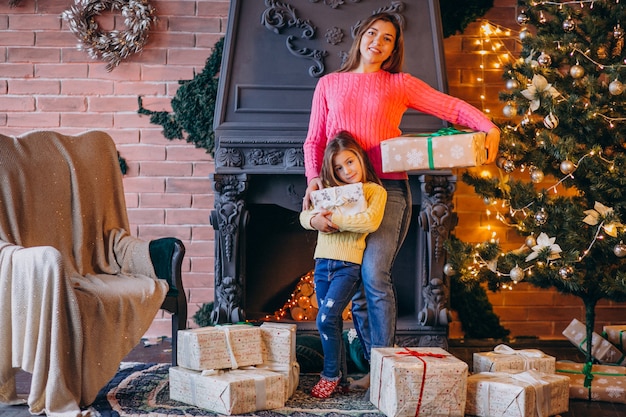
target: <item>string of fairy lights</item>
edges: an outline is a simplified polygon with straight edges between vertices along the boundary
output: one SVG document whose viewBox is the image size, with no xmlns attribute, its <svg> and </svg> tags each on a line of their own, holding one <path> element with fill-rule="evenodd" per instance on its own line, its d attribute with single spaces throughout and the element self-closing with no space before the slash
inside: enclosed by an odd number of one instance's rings
<svg viewBox="0 0 626 417">
<path fill-rule="evenodd" d="M 485 58 L 490 52 L 498 57 L 497 68 L 515 56 L 508 50 L 500 54 L 500 50 L 506 46 L 505 39 L 512 39 L 513 30 L 496 25 L 488 21 L 483 21 L 480 28 L 479 52 L 483 58 L 481 62 L 481 70 L 485 71 Z M 616 237 L 618 228 L 624 228 L 623 224 L 616 220 L 612 209 L 596 202 L 594 209 L 586 211 L 587 217 L 582 221 L 597 228 L 591 241 L 578 257 L 578 263 L 588 255 L 596 242 L 603 239 L 605 234 Z M 473 266 L 468 267 L 470 274 L 477 275 L 481 269 L 487 268 L 501 277 L 509 277 L 514 285 L 531 275 L 534 267 L 543 264 L 541 260 L 522 269 L 517 265 L 508 272 L 497 271 L 497 260 L 489 261 L 482 259 L 478 252 L 481 245 L 477 243 Z M 549 262 L 560 258 L 561 247 L 555 243 L 556 239 L 542 233 L 536 237 L 532 235 L 527 237 L 521 249 L 525 250 L 532 249 L 526 261 L 538 258 L 540 253 L 544 254 Z M 546 188 L 546 192 L 558 193 L 561 185 L 568 179 L 574 179 L 574 172 L 585 158 L 598 158 L 606 164 L 608 172 L 615 170 L 615 162 L 604 156 L 601 149 L 593 149 L 575 162 L 567 159 L 561 163 L 560 170 L 565 175 Z M 609 85 L 609 93 L 615 96 L 622 94 L 625 90 L 619 78 L 619 70 L 625 68 L 626 61 L 610 65 L 603 64 L 593 59 L 589 52 L 570 45 L 570 56 L 593 63 L 600 70 L 612 70 L 616 75 Z M 522 207 L 512 207 L 508 201 L 502 201 L 502 208 L 508 208 L 508 215 L 512 218 L 534 214 L 534 221 L 538 226 L 547 222 L 547 211 L 543 208 L 532 211 L 535 202 L 531 202 Z M 563 2 L 545 1 L 532 2 L 531 7 L 542 5 L 555 5 L 561 7 L 568 5 L 578 5 L 582 8 L 587 7 L 591 9 L 598 0 L 584 0 Z M 617 123 L 626 121 L 625 117 L 594 112 L 592 116 L 604 119 L 610 128 L 615 128 Z M 527 17 L 522 10 L 516 21 L 523 27 L 517 34 L 521 41 L 530 33 L 526 27 Z M 496 164 L 508 174 L 517 169 L 512 161 L 501 158 Z M 530 167 L 531 182 L 535 183 L 544 182 L 544 173 L 534 167 Z M 581 78 L 585 75 L 583 67 L 578 62 L 569 69 L 573 78 Z M 496 219 L 507 227 L 512 227 L 520 229 L 519 225 L 509 222 L 506 216 L 496 209 Z M 616 40 L 623 42 L 624 31 L 617 21 L 612 34 Z M 558 119 L 550 113 L 543 121 L 547 128 L 554 128 L 558 123 Z M 563 279 L 573 275 L 573 266 L 566 265 L 559 269 L 559 274 Z M 626 245 L 621 242 L 614 247 L 615 256 L 626 257 Z M 528 122 L 532 111 L 530 110 L 516 125 L 508 127 L 515 130 Z M 554 90 L 552 98 L 556 101 L 568 100 L 562 92 Z M 539 65 L 543 57 L 548 59 L 540 64 L 550 65 L 550 57 L 542 53 L 533 64 Z M 563 30 L 568 31 L 577 24 L 568 18 L 563 24 Z M 491 217 L 491 210 L 498 201 L 486 201 L 488 208 L 486 209 L 487 219 Z M 485 102 L 484 74 L 481 79 L 476 80 L 483 83 L 481 101 Z M 497 232 L 493 231 L 490 243 L 496 242 Z M 443 268 L 450 273 L 455 273 L 449 264 Z M 511 83 L 506 85 L 509 90 L 520 87 Z M 501 288 L 512 289 L 512 285 L 502 283 Z M 530 63 L 534 58 L 531 54 L 526 61 Z M 535 80 L 528 80 L 528 86 L 532 85 Z M 487 230 L 491 230 L 491 225 L 488 219 Z M 557 44 L 558 50 L 562 48 L 562 44 Z M 483 111 L 490 112 L 483 105 Z M 519 170 L 524 171 L 526 167 L 522 166 Z M 540 13 L 540 22 L 543 17 Z"/>
</svg>

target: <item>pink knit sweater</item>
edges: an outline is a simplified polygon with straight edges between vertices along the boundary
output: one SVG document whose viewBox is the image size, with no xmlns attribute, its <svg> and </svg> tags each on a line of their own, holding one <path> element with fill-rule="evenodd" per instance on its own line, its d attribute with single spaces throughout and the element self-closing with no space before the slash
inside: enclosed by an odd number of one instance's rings
<svg viewBox="0 0 626 417">
<path fill-rule="evenodd" d="M 387 179 L 407 179 L 406 173 L 383 173 L 379 142 L 402 135 L 399 126 L 403 115 L 408 107 L 432 115 L 454 124 L 486 132 L 495 126 L 481 111 L 461 100 L 440 92 L 412 75 L 405 73 L 392 74 L 382 70 L 372 73 L 332 73 L 320 78 L 313 97 L 308 134 L 304 144 L 305 174 L 308 180 L 319 176 L 324 150 L 327 143 L 338 131 L 346 130 L 355 136 L 360 145 L 366 150 L 380 178 Z"/>
</svg>

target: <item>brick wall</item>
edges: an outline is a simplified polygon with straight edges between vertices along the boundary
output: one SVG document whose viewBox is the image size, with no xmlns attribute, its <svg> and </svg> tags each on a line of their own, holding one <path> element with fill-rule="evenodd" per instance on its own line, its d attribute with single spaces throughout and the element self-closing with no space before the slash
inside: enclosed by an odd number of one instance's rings
<svg viewBox="0 0 626 417">
<path fill-rule="evenodd" d="M 211 156 L 183 141 L 168 141 L 162 136 L 160 126 L 150 125 L 148 117 L 137 115 L 137 96 L 144 96 L 144 107 L 153 110 L 170 110 L 170 101 L 178 87 L 178 80 L 192 78 L 194 73 L 202 70 L 214 44 L 225 32 L 229 2 L 225 0 L 150 0 L 160 18 L 143 53 L 132 56 L 111 72 L 105 70 L 106 63 L 91 60 L 84 52 L 76 50 L 76 41 L 59 15 L 72 4 L 72 0 L 23 0 L 20 7 L 9 9 L 7 0 L 0 0 L 0 133 L 14 135 L 37 129 L 51 129 L 71 134 L 93 129 L 105 130 L 113 137 L 130 168 L 124 182 L 132 233 L 146 240 L 162 236 L 176 236 L 183 240 L 187 248 L 183 269 L 191 316 L 202 304 L 213 300 L 214 273 L 214 253 L 213 230 L 208 221 L 213 204 L 213 190 L 208 175 L 215 170 Z M 582 318 L 582 308 L 577 299 L 520 284 L 516 290 L 490 295 L 495 310 L 514 335 L 536 335 L 556 338 L 572 317 Z M 481 60 L 475 48 L 479 24 L 472 24 L 464 35 L 451 37 L 445 41 L 450 92 L 481 107 L 480 93 L 486 92 L 485 106 L 498 113 L 497 92 L 503 88 L 499 70 L 478 71 Z M 454 204 L 461 218 L 455 234 L 466 241 L 481 241 L 493 231 L 512 247 L 520 245 L 515 233 L 501 227 L 485 214 L 485 204 L 466 186 L 459 182 Z M 486 17 L 502 26 L 515 28 L 515 0 L 495 0 L 495 6 Z M 613 321 L 625 315 L 626 307 L 606 302 L 598 308 L 599 323 Z M 148 332 L 149 336 L 169 335 L 169 317 L 159 315 Z M 101 17 L 103 29 L 124 28 L 119 14 L 111 13 Z M 458 322 L 453 322 L 450 335 L 457 337 L 462 334 Z M 486 79 L 486 86 L 475 81 L 478 73 Z"/>
</svg>

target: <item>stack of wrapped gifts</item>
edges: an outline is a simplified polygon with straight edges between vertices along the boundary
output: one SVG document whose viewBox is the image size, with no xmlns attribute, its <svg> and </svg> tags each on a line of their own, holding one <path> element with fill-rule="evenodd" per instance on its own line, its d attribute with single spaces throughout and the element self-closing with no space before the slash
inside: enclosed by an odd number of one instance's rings
<svg viewBox="0 0 626 417">
<path fill-rule="evenodd" d="M 170 399 L 179 401 L 225 415 L 240 414 L 283 407 L 286 401 L 293 393 L 298 384 L 299 370 L 295 352 L 296 325 L 281 323 L 263 323 L 260 327 L 242 324 L 199 328 L 179 331 L 178 336 L 178 366 L 169 368 Z"/>
<path fill-rule="evenodd" d="M 497 345 L 492 352 L 480 352 L 473 355 L 473 373 L 468 377 L 466 414 L 473 416 L 545 417 L 552 416 L 568 411 L 569 407 L 569 377 L 555 374 L 556 359 L 536 349 L 513 349 L 506 345 Z"/>
<path fill-rule="evenodd" d="M 624 348 L 626 325 L 617 325 L 615 326 L 604 326 L 602 335 L 592 331 L 591 355 L 594 363 L 587 364 L 562 361 L 557 361 L 556 365 L 557 373 L 570 377 L 570 398 L 598 401 L 617 402 L 626 404 L 626 352 Z M 585 353 L 587 352 L 587 342 L 586 327 L 584 323 L 574 319 L 563 332 L 564 336 Z"/>
</svg>

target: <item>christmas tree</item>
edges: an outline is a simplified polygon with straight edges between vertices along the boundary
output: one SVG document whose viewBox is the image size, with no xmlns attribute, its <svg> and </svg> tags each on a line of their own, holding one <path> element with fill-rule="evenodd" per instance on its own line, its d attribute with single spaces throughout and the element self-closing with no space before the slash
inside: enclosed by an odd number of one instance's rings
<svg viewBox="0 0 626 417">
<path fill-rule="evenodd" d="M 540 288 L 554 288 L 563 293 L 579 296 L 585 307 L 587 364 L 592 362 L 591 343 L 595 320 L 595 307 L 599 300 L 626 301 L 626 108 L 625 104 L 626 57 L 622 24 L 626 24 L 626 9 L 620 0 L 550 1 L 518 1 L 517 21 L 520 25 L 521 57 L 505 65 L 503 74 L 505 89 L 500 94 L 505 118 L 499 124 L 502 132 L 499 157 L 496 162 L 499 178 L 486 178 L 468 171 L 462 176 L 497 214 L 498 219 L 518 232 L 526 243 L 518 249 L 504 252 L 497 238 L 478 244 L 469 244 L 453 238 L 448 241 L 449 262 L 445 270 L 454 279 L 471 286 L 486 283 L 491 290 L 497 290 L 524 280 Z"/>
</svg>

